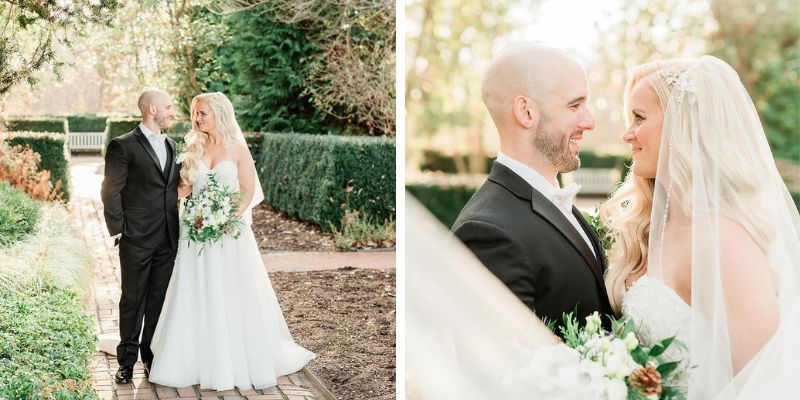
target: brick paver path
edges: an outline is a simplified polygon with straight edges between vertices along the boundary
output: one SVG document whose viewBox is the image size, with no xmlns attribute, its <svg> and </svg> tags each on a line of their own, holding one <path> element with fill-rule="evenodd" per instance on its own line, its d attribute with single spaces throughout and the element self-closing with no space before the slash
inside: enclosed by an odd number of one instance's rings
<svg viewBox="0 0 800 400">
<path fill-rule="evenodd" d="M 91 313 L 96 314 L 96 327 L 99 334 L 118 331 L 118 303 L 120 295 L 120 287 L 118 251 L 109 238 L 103 220 L 103 210 L 99 195 L 102 178 L 103 159 L 99 157 L 73 156 L 71 162 L 71 179 L 73 191 L 69 207 L 74 223 L 84 235 L 93 257 L 93 295 L 87 306 Z M 120 385 L 114 383 L 113 377 L 118 367 L 116 357 L 97 351 L 91 365 L 94 388 L 101 399 L 214 399 L 233 400 L 237 399 L 260 400 L 309 400 L 326 398 L 311 384 L 304 371 L 278 378 L 278 386 L 264 390 L 240 389 L 225 391 L 200 390 L 199 386 L 180 388 L 167 387 L 149 383 L 145 378 L 141 363 L 137 363 L 132 384 Z"/>
</svg>

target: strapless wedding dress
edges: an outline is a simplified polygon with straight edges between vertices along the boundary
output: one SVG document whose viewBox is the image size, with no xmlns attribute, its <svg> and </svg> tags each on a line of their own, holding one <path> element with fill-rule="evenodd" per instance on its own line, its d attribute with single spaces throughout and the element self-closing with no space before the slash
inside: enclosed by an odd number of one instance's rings
<svg viewBox="0 0 800 400">
<path fill-rule="evenodd" d="M 649 347 L 662 340 L 673 336 L 688 347 L 690 346 L 691 308 L 674 290 L 658 280 L 645 275 L 639 278 L 628 290 L 623 297 L 622 309 L 623 315 L 632 319 L 636 326 L 639 338 L 642 343 Z M 669 361 L 684 361 L 668 383 L 681 389 L 685 392 L 688 384 L 688 351 L 673 344 L 664 352 L 663 357 Z"/>
<path fill-rule="evenodd" d="M 245 225 L 239 238 L 226 237 L 213 244 L 206 244 L 201 253 L 199 245 L 186 239 L 183 225 L 181 225 L 181 238 L 172 276 L 152 343 L 154 358 L 149 381 L 167 386 L 184 387 L 199 384 L 202 388 L 229 390 L 235 386 L 241 388 L 264 388 L 276 385 L 278 377 L 300 370 L 315 355 L 294 342 L 289 331 L 265 268 L 251 228 Z M 201 190 L 208 182 L 208 173 L 214 174 L 220 184 L 238 191 L 238 172 L 236 164 L 231 161 L 222 161 L 211 169 L 201 163 L 195 179 L 194 190 Z"/>
</svg>

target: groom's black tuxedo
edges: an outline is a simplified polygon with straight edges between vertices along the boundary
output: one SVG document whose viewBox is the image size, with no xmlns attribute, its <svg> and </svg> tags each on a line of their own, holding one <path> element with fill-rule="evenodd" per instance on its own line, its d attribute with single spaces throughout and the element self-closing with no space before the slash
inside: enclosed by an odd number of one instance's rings
<svg viewBox="0 0 800 400">
<path fill-rule="evenodd" d="M 136 363 L 140 349 L 144 362 L 151 362 L 153 357 L 150 344 L 161 310 L 171 275 L 177 250 L 179 223 L 177 189 L 179 178 L 179 167 L 175 162 L 175 142 L 166 137 L 167 159 L 163 171 L 155 151 L 142 130 L 138 127 L 133 131 L 113 139 L 108 146 L 105 157 L 105 175 L 101 191 L 105 221 L 111 237 L 121 233 L 119 248 L 121 272 L 121 297 L 119 305 L 119 327 L 121 340 L 117 350 L 118 363 L 122 366 L 132 366 Z M 142 331 L 140 344 L 139 335 Z"/>
<path fill-rule="evenodd" d="M 547 318 L 562 323 L 562 314 L 577 308 L 577 316 L 582 323 L 586 316 L 597 310 L 602 314 L 613 315 L 603 280 L 605 261 L 597 236 L 574 206 L 572 211 L 586 233 L 599 257 L 595 257 L 586 242 L 557 207 L 521 177 L 500 162 L 495 162 L 487 180 L 464 207 L 452 228 L 452 233 L 467 245 L 483 264 L 507 286 L 514 294 L 541 318 Z"/>
</svg>

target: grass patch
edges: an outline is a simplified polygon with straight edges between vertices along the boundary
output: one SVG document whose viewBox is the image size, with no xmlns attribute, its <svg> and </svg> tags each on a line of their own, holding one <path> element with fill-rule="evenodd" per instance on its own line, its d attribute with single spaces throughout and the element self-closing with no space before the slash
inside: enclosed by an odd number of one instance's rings
<svg viewBox="0 0 800 400">
<path fill-rule="evenodd" d="M 396 240 L 396 224 L 392 218 L 382 223 L 375 223 L 372 218 L 364 217 L 358 211 L 348 210 L 345 213 L 341 222 L 341 228 L 338 228 L 331 224 L 331 228 L 333 233 L 336 246 L 341 250 L 346 251 L 361 248 L 383 248 L 395 246 Z"/>
<path fill-rule="evenodd" d="M 39 218 L 39 205 L 24 193 L 20 190 L 13 187 L 6 182 L 0 181 L 0 212 L 0 248 L 7 247 L 19 241 L 32 233 Z"/>
</svg>

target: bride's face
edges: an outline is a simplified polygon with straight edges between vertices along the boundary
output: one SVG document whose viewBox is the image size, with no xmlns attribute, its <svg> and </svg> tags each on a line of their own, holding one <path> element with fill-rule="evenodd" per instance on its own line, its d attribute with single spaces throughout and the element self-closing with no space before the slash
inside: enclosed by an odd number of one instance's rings
<svg viewBox="0 0 800 400">
<path fill-rule="evenodd" d="M 193 117 L 200 131 L 207 133 L 212 132 L 216 127 L 216 122 L 215 117 L 207 101 L 202 99 L 199 99 L 196 104 Z"/>
<path fill-rule="evenodd" d="M 623 136 L 623 140 L 630 145 L 633 159 L 632 171 L 636 175 L 646 179 L 654 179 L 656 175 L 663 121 L 663 116 L 658 104 L 658 99 L 655 92 L 648 81 L 640 81 L 632 92 L 630 100 L 630 118 L 632 122 Z"/>
</svg>

